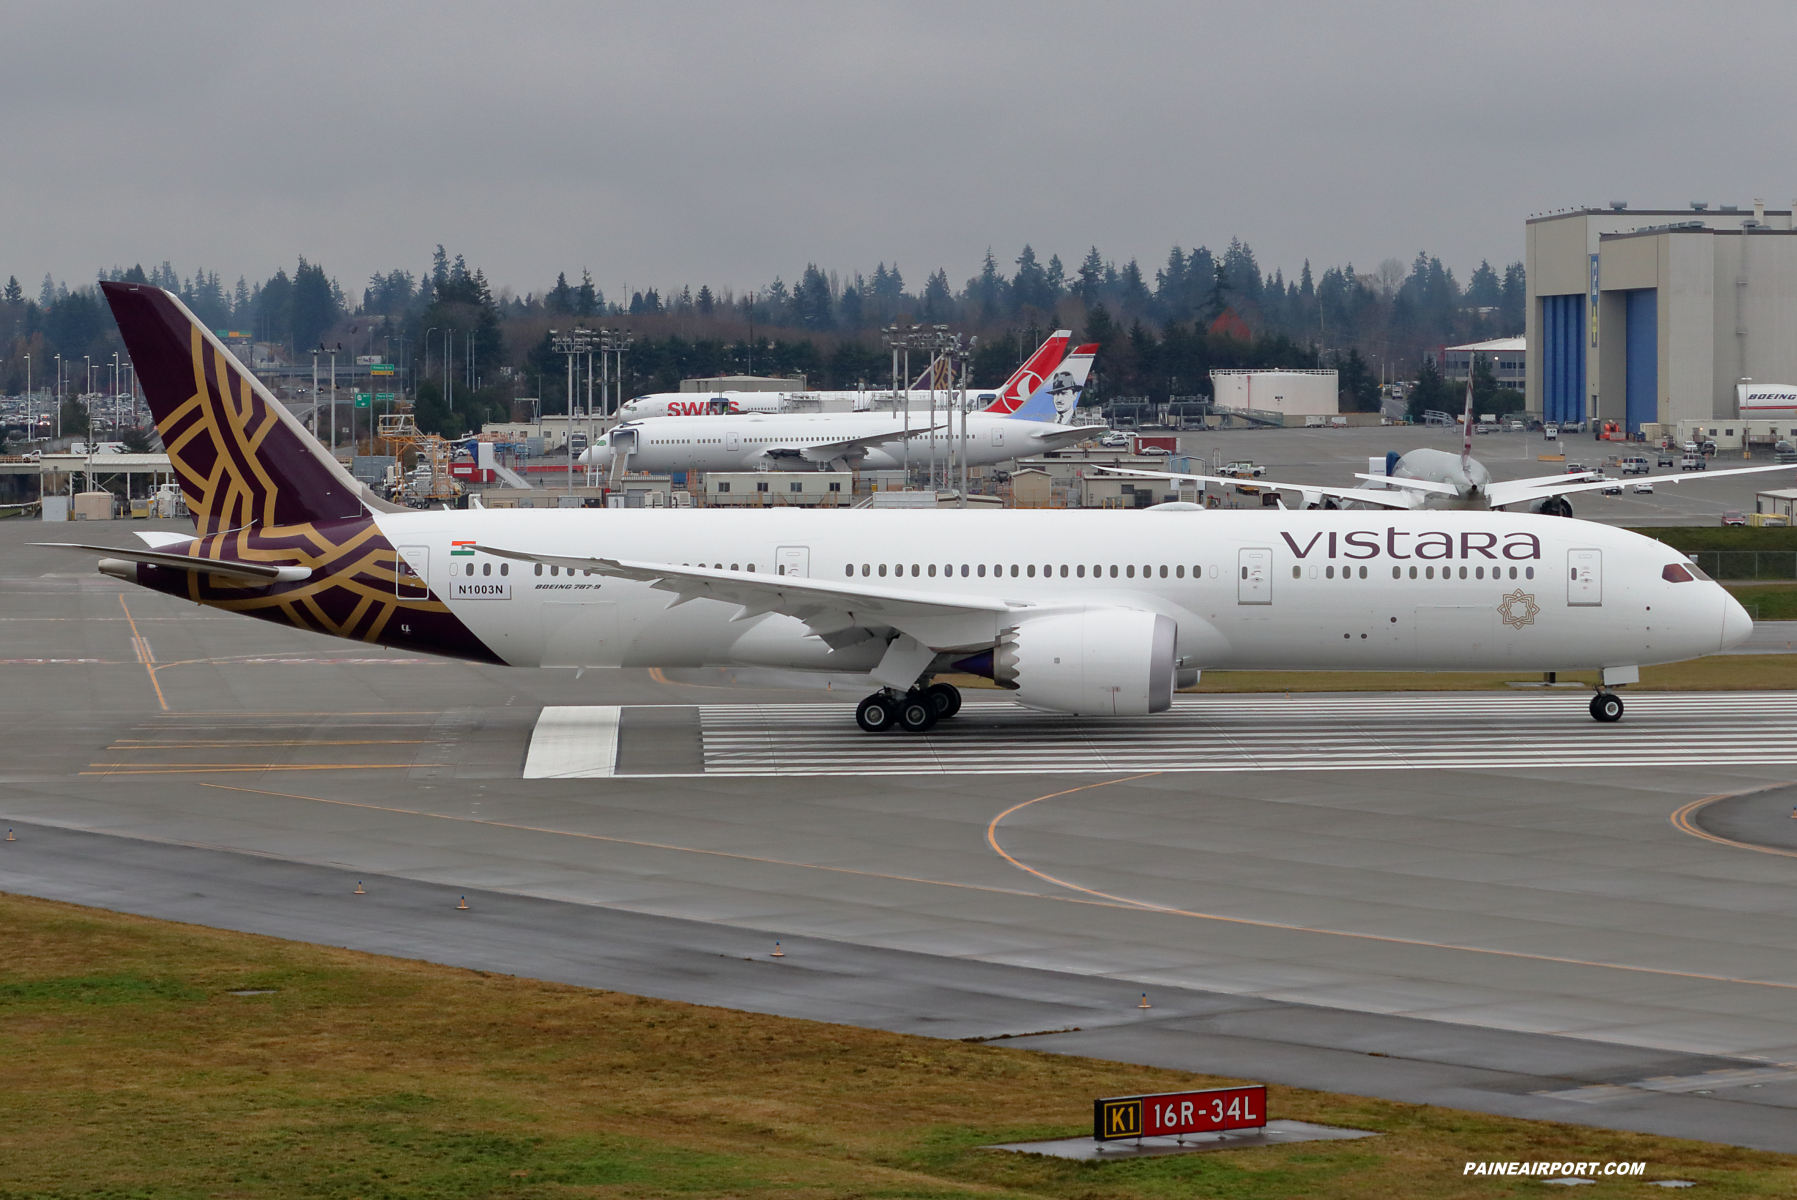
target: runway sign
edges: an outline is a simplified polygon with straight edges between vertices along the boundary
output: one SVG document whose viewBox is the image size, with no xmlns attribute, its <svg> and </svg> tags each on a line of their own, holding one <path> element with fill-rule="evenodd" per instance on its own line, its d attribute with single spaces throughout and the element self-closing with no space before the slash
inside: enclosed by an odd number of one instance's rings
<svg viewBox="0 0 1797 1200">
<path fill-rule="evenodd" d="M 1105 1141 L 1144 1137 L 1159 1137 L 1265 1127 L 1266 1123 L 1266 1086 L 1249 1085 L 1197 1091 L 1136 1096 L 1101 1098 L 1094 1101 L 1094 1140 Z"/>
</svg>

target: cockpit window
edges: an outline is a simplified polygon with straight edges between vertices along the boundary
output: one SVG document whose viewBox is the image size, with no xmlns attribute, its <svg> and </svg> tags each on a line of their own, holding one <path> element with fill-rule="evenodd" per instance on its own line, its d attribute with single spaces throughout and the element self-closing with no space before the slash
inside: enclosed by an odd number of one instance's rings
<svg viewBox="0 0 1797 1200">
<path fill-rule="evenodd" d="M 1662 571 L 1662 579 L 1673 583 L 1693 581 L 1694 577 L 1691 570 L 1683 564 L 1673 563 L 1665 566 Z"/>
<path fill-rule="evenodd" d="M 1712 578 L 1699 568 L 1695 563 L 1688 562 L 1683 564 L 1692 574 L 1696 579 L 1706 582 L 1713 582 Z"/>
</svg>

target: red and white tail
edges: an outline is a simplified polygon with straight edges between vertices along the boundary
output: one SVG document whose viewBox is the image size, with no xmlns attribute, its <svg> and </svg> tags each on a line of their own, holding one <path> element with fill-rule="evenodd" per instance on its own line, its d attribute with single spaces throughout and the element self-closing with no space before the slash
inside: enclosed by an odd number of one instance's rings
<svg viewBox="0 0 1797 1200">
<path fill-rule="evenodd" d="M 999 391 L 998 398 L 983 411 L 1000 415 L 1012 414 L 1029 399 L 1062 361 L 1071 338 L 1071 330 L 1058 330 L 1045 340 L 1035 353 L 1010 377 Z"/>
</svg>

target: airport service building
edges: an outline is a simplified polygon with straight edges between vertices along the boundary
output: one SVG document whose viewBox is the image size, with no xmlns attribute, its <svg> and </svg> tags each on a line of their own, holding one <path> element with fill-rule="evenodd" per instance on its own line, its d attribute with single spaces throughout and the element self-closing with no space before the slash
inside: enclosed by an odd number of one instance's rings
<svg viewBox="0 0 1797 1200">
<path fill-rule="evenodd" d="M 1789 419 L 1791 412 L 1744 413 L 1740 405 L 1753 402 L 1751 385 L 1797 385 L 1797 235 L 1790 210 L 1769 210 L 1757 200 L 1752 206 L 1692 204 L 1684 209 L 1635 210 L 1620 202 L 1603 209 L 1576 209 L 1534 217 L 1526 223 L 1527 336 L 1527 408 L 1549 422 L 1619 421 L 1633 434 L 1652 424 L 1672 428 L 1751 415 Z"/>
</svg>

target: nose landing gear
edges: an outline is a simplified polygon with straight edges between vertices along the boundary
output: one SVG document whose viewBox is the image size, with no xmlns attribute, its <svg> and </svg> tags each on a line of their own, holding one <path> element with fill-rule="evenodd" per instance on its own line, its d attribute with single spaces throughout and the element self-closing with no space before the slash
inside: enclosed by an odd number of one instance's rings
<svg viewBox="0 0 1797 1200">
<path fill-rule="evenodd" d="M 959 690 L 948 684 L 935 684 L 901 693 L 888 689 L 868 697 L 859 704 L 856 711 L 857 724 L 868 733 L 881 733 L 896 727 L 915 733 L 928 732 L 938 721 L 953 717 L 962 706 Z"/>
<path fill-rule="evenodd" d="M 1620 696 L 1614 692 L 1599 690 L 1590 703 L 1590 712 L 1593 719 L 1603 723 L 1613 723 L 1620 720 L 1624 711 L 1624 705 Z"/>
</svg>

